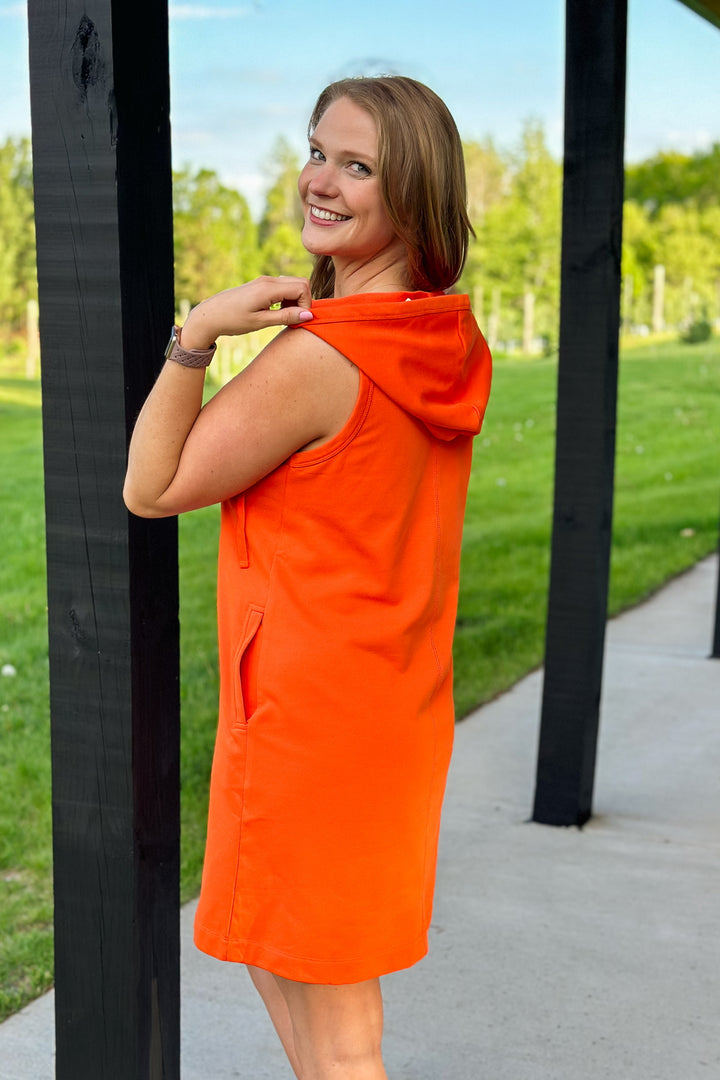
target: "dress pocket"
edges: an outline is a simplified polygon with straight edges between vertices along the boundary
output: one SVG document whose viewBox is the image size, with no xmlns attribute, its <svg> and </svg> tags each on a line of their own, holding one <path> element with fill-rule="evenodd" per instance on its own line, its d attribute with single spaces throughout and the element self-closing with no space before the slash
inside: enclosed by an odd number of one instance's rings
<svg viewBox="0 0 720 1080">
<path fill-rule="evenodd" d="M 248 722 L 257 708 L 258 694 L 258 671 L 260 656 L 264 610 L 259 607 L 251 607 L 247 612 L 243 633 L 234 657 L 235 687 L 235 712 L 234 727 L 244 727 Z"/>
</svg>

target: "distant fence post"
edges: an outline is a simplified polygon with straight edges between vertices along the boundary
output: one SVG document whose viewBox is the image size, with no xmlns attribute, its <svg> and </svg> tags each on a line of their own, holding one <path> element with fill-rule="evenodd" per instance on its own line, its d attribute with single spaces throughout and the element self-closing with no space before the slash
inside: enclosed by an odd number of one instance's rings
<svg viewBox="0 0 720 1080">
<path fill-rule="evenodd" d="M 533 820 L 549 825 L 581 825 L 591 816 L 605 633 L 612 517 L 621 275 L 627 0 L 606 0 L 602 3 L 566 0 L 565 148 L 555 491 L 551 568 L 541 726 Z"/>
<path fill-rule="evenodd" d="M 535 294 L 530 290 L 525 290 L 523 297 L 523 329 L 522 346 L 523 352 L 527 355 L 533 351 L 535 316 Z"/>
<path fill-rule="evenodd" d="M 654 333 L 661 333 L 665 330 L 664 307 L 665 281 L 665 266 L 661 264 L 655 264 L 653 274 L 652 328 Z"/>
<path fill-rule="evenodd" d="M 27 302 L 26 313 L 26 353 L 25 376 L 29 381 L 37 378 L 39 367 L 39 334 L 38 327 L 39 309 L 37 300 L 32 299 Z"/>
<path fill-rule="evenodd" d="M 52 737 L 57 1080 L 179 1080 L 179 745 L 177 533 L 175 520 L 142 521 L 127 514 L 121 496 L 129 430 L 158 370 L 173 317 L 172 243 L 167 2 L 154 0 L 29 0 L 30 67 L 42 365 Z"/>
</svg>

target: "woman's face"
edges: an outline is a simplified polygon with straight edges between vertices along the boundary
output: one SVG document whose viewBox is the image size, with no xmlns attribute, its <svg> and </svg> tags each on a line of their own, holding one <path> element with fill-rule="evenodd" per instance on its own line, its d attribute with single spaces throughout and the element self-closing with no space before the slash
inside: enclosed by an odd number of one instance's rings
<svg viewBox="0 0 720 1080">
<path fill-rule="evenodd" d="M 377 167 L 377 129 L 371 114 L 344 96 L 332 103 L 326 110 L 311 136 L 309 159 L 299 177 L 298 186 L 304 209 L 303 244 L 311 254 L 332 256 L 337 265 L 337 259 L 355 263 L 364 263 L 378 256 L 406 257 L 404 245 L 395 232 L 383 203 Z"/>
</svg>

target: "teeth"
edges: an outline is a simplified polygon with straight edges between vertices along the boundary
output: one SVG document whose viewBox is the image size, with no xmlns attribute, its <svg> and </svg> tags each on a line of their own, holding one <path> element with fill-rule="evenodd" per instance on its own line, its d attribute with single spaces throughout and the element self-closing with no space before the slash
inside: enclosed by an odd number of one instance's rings
<svg viewBox="0 0 720 1080">
<path fill-rule="evenodd" d="M 318 217 L 323 220 L 332 221 L 340 221 L 349 220 L 348 216 L 341 215 L 334 213 L 312 206 L 311 207 L 311 212 L 313 216 Z"/>
</svg>

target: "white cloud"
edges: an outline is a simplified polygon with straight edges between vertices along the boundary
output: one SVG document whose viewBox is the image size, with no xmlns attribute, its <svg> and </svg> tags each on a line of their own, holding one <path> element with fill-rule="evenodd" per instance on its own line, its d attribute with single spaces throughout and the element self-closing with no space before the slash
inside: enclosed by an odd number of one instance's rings
<svg viewBox="0 0 720 1080">
<path fill-rule="evenodd" d="M 240 18 L 245 17 L 251 13 L 249 8 L 234 6 L 230 7 L 210 6 L 198 4 L 187 4 L 169 3 L 169 17 L 173 20 L 203 20 Z"/>
<path fill-rule="evenodd" d="M 677 129 L 668 131 L 666 137 L 667 145 L 683 153 L 691 153 L 709 149 L 717 139 L 717 133 L 714 137 L 707 129 Z"/>
</svg>

